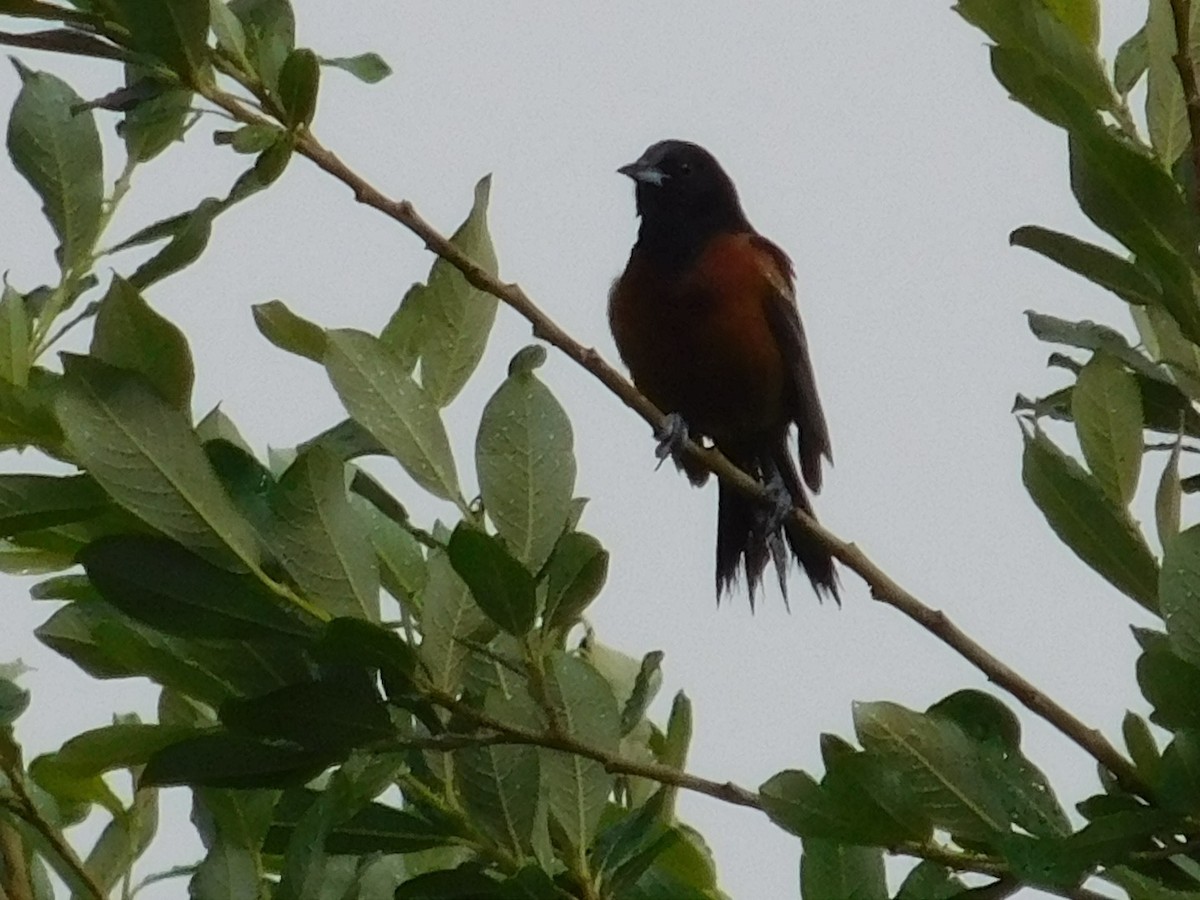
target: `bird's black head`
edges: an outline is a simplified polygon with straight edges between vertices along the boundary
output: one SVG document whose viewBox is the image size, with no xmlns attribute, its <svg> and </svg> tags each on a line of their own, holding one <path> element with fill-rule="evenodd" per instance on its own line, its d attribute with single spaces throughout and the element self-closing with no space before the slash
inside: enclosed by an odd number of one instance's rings
<svg viewBox="0 0 1200 900">
<path fill-rule="evenodd" d="M 679 140 L 665 140 L 650 146 L 636 162 L 621 167 L 618 171 L 634 180 L 637 211 L 643 221 L 640 234 L 640 241 L 676 253 L 701 246 L 704 240 L 722 231 L 750 230 L 733 182 L 711 153 L 696 144 Z"/>
</svg>

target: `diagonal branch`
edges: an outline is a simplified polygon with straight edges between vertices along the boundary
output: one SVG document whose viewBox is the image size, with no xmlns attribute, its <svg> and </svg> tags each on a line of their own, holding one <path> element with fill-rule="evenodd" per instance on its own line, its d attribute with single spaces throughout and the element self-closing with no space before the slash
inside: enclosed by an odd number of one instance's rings
<svg viewBox="0 0 1200 900">
<path fill-rule="evenodd" d="M 1097 730 L 1093 729 L 967 635 L 942 612 L 928 606 L 898 584 L 854 544 L 842 540 L 799 509 L 792 510 L 792 518 L 802 529 L 821 542 L 832 555 L 866 582 L 874 599 L 898 610 L 945 643 L 1030 710 L 1051 724 L 1109 771 L 1127 791 L 1144 795 L 1149 792 L 1134 766 Z M 428 249 L 458 269 L 473 286 L 499 299 L 529 321 L 534 335 L 552 345 L 582 366 L 656 430 L 663 429 L 665 416 L 594 349 L 578 343 L 533 302 L 519 285 L 503 281 L 492 275 L 422 217 L 408 200 L 395 200 L 381 192 L 320 143 L 309 131 L 299 132 L 295 150 L 353 190 L 355 199 L 399 222 L 423 240 Z M 747 496 L 767 504 L 771 501 L 764 486 L 733 464 L 719 452 L 688 442 L 685 450 L 723 481 Z M 266 121 L 228 94 L 216 89 L 207 89 L 205 97 L 245 123 Z M 737 804 L 732 795 L 720 797 Z"/>
<path fill-rule="evenodd" d="M 1193 193 L 1193 202 L 1200 205 L 1200 88 L 1197 83 L 1196 65 L 1191 52 L 1191 0 L 1170 0 L 1176 41 L 1176 50 L 1172 58 L 1180 77 L 1190 134 L 1190 148 L 1194 178 Z"/>
</svg>

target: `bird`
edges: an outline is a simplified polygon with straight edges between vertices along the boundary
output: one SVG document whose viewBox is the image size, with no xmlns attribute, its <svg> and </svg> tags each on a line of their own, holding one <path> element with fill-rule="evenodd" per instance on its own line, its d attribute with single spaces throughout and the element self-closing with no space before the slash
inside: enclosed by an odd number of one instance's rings
<svg viewBox="0 0 1200 900">
<path fill-rule="evenodd" d="M 610 289 L 608 311 L 614 341 L 637 389 L 667 415 L 668 427 L 660 434 L 659 457 L 671 455 L 696 487 L 704 483 L 708 472 L 681 453 L 684 437 L 710 442 L 737 466 L 764 483 L 776 502 L 767 506 L 719 483 L 715 587 L 718 604 L 744 572 L 752 609 L 767 561 L 774 561 L 786 604 L 788 548 L 807 576 L 818 598 L 832 597 L 840 605 L 839 585 L 831 552 L 787 517 L 793 505 L 814 516 L 808 491 L 820 492 L 823 462 L 833 463 L 830 438 L 795 297 L 793 263 L 784 251 L 750 225 L 733 181 L 709 150 L 686 140 L 664 140 L 651 145 L 637 160 L 616 170 L 634 181 L 639 230 L 626 267 Z M 789 448 L 791 426 L 796 428 L 796 454 Z"/>
</svg>

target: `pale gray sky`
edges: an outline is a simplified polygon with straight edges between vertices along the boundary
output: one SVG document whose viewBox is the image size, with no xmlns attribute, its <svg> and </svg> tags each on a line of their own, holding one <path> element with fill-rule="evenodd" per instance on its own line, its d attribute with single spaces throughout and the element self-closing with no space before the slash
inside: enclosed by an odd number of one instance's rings
<svg viewBox="0 0 1200 900">
<path fill-rule="evenodd" d="M 373 88 L 327 69 L 316 124 L 317 135 L 386 192 L 408 199 L 448 232 L 466 212 L 476 178 L 494 172 L 491 223 L 502 269 L 575 336 L 616 360 L 604 313 L 608 284 L 624 265 L 636 228 L 630 184 L 613 171 L 661 137 L 691 138 L 711 148 L 736 180 L 752 222 L 795 257 L 801 302 L 837 459 L 816 506 L 823 521 L 1092 725 L 1117 740 L 1124 709 L 1146 710 L 1133 681 L 1135 646 L 1126 626 L 1149 619 L 1059 545 L 1020 485 L 1020 435 L 1009 410 L 1015 392 L 1044 393 L 1062 382 L 1026 329 L 1022 309 L 1111 322 L 1131 333 L 1122 303 L 1006 241 L 1010 229 L 1030 222 L 1090 235 L 1067 187 L 1065 136 L 1009 101 L 990 74 L 984 39 L 941 2 L 638 3 L 572 4 L 297 0 L 301 42 L 330 57 L 377 49 L 396 73 Z M 581 494 L 593 498 L 583 522 L 614 554 L 608 586 L 590 613 L 600 639 L 630 654 L 666 650 L 660 714 L 681 687 L 695 702 L 694 772 L 754 787 L 785 766 L 820 772 L 819 732 L 851 735 L 851 702 L 884 698 L 921 709 L 959 687 L 987 687 L 975 670 L 891 609 L 874 604 L 856 576 L 843 575 L 845 607 L 817 606 L 797 573 L 789 617 L 773 590 L 752 617 L 742 596 L 716 610 L 711 586 L 717 490 L 693 490 L 667 467 L 656 473 L 649 430 L 579 368 L 553 353 L 542 374 L 574 419 Z M 271 348 L 252 327 L 249 305 L 276 297 L 324 325 L 378 328 L 432 260 L 417 240 L 298 158 L 277 186 L 222 218 L 204 260 L 149 292 L 150 301 L 187 331 L 197 362 L 197 413 L 219 402 L 257 448 L 295 444 L 344 415 L 320 368 Z M 32 755 L 123 710 L 152 715 L 154 693 L 142 682 L 95 683 L 36 642 L 30 633 L 52 610 L 25 597 L 27 580 L 4 579 L 0 661 L 23 657 L 35 702 L 18 733 Z M 800 844 L 754 813 L 687 796 L 680 810 L 713 844 L 724 888 L 737 899 L 796 897 Z M 246 159 L 209 144 L 204 120 L 188 143 L 140 172 L 114 237 L 225 191 Z M 4 267 L 19 287 L 51 277 L 53 240 L 31 191 L 11 169 L 0 169 Z M 483 368 L 448 413 L 461 469 L 470 472 L 477 415 L 513 353 L 531 339 L 526 324 L 503 308 Z M 1092 761 L 1042 723 L 1024 715 L 1026 753 L 1047 771 L 1067 808 L 1097 789 Z M 184 823 L 185 793 L 174 790 L 164 834 L 143 871 L 194 858 L 199 846 Z M 85 96 L 115 87 L 116 69 L 22 52 L 25 62 L 66 75 Z M 1146 4 L 1111 2 L 1104 25 L 1108 53 L 1141 23 Z M 390 480 L 419 516 L 450 515 L 404 479 L 389 469 Z M 0 108 L 7 112 L 18 89 L 15 72 L 0 70 Z M 105 116 L 110 172 L 121 163 Z M 181 881 L 145 897 L 179 897 Z M 31 469 L 35 461 L 11 457 L 4 468 Z"/>
</svg>

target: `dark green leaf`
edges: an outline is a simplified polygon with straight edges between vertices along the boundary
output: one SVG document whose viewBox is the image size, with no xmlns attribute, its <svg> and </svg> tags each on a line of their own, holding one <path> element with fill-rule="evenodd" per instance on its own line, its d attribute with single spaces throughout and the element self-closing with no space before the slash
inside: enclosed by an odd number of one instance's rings
<svg viewBox="0 0 1200 900">
<path fill-rule="evenodd" d="M 20 687 L 6 677 L 0 677 L 0 729 L 10 727 L 29 705 L 30 695 L 28 691 Z"/>
<path fill-rule="evenodd" d="M 279 76 L 279 96 L 287 123 L 293 130 L 311 125 L 315 112 L 320 78 L 318 57 L 310 49 L 294 49 L 287 56 Z"/>
<path fill-rule="evenodd" d="M 35 366 L 29 373 L 29 384 L 25 387 L 17 387 L 0 378 L 0 449 L 23 449 L 28 446 L 37 446 L 53 457 L 63 458 L 65 454 L 62 447 L 64 439 L 53 411 L 53 405 L 61 384 L 61 376 Z"/>
<path fill-rule="evenodd" d="M 888 900 L 888 894 L 882 849 L 844 845 L 817 838 L 804 839 L 800 868 L 801 896 L 804 900 L 832 900 L 837 897 L 849 900 Z"/>
<path fill-rule="evenodd" d="M 282 301 L 276 300 L 253 306 L 252 310 L 255 323 L 261 333 L 273 344 L 279 348 L 319 363 L 323 363 L 327 347 L 324 329 L 292 312 Z"/>
<path fill-rule="evenodd" d="M 1113 356 L 1101 351 L 1095 353 L 1080 373 L 1072 395 L 1072 413 L 1083 454 L 1092 472 L 1110 499 L 1120 506 L 1128 506 L 1136 492 L 1140 472 L 1143 443 L 1143 413 L 1138 386 L 1133 375 Z"/>
<path fill-rule="evenodd" d="M 38 758 L 40 767 L 44 770 L 51 768 L 67 776 L 78 778 L 92 777 L 117 769 L 142 766 L 159 750 L 192 734 L 192 729 L 131 722 L 115 724 L 84 732 L 70 739 L 55 753 Z"/>
<path fill-rule="evenodd" d="M 1139 658 L 1137 664 L 1137 680 L 1143 694 L 1155 709 L 1151 720 L 1163 727 L 1174 729 L 1185 727 L 1200 727 L 1200 669 L 1181 659 L 1163 642 L 1146 650 Z"/>
<path fill-rule="evenodd" d="M 351 57 L 325 58 L 319 59 L 322 65 L 340 69 L 349 73 L 364 82 L 371 84 L 380 82 L 392 73 L 392 69 L 380 55 L 371 51 Z"/>
<path fill-rule="evenodd" d="M 459 494 L 457 471 L 445 429 L 436 406 L 424 390 L 413 381 L 385 344 L 365 333 L 351 330 L 328 331 L 328 349 L 324 361 L 328 374 L 349 414 L 377 438 L 421 486 L 440 498 L 454 500 Z"/>
<path fill-rule="evenodd" d="M 10 474 L 0 476 L 0 536 L 9 537 L 31 530 L 91 519 L 109 508 L 107 498 L 92 479 L 85 475 L 62 477 L 39 475 Z"/>
<path fill-rule="evenodd" d="M 509 554 L 498 540 L 475 528 L 464 523 L 455 528 L 448 547 L 449 560 L 455 571 L 469 588 L 476 603 L 497 625 L 512 634 L 522 636 L 533 626 L 537 612 L 535 583 L 528 570 Z"/>
<path fill-rule="evenodd" d="M 112 4 L 129 30 L 134 48 L 160 59 L 181 76 L 187 84 L 207 68 L 207 52 L 206 43 L 209 26 L 209 2 L 205 0 L 160 0 L 150 3 L 139 0 L 112 0 Z"/>
<path fill-rule="evenodd" d="M 412 534 L 379 510 L 376 506 L 360 497 L 351 497 L 351 504 L 362 518 L 368 530 L 370 542 L 376 553 L 382 584 L 390 594 L 402 603 L 414 603 L 425 583 L 427 576 L 426 561 L 419 544 Z"/>
<path fill-rule="evenodd" d="M 603 587 L 607 575 L 609 555 L 595 538 L 582 532 L 568 531 L 561 536 L 546 566 L 544 580 L 546 585 L 545 618 L 548 627 L 570 627 L 596 597 Z"/>
<path fill-rule="evenodd" d="M 105 538 L 88 545 L 79 556 L 89 579 L 102 596 L 122 612 L 163 632 L 186 637 L 249 639 L 268 637 L 311 638 L 316 634 L 317 623 L 251 578 L 220 569 L 176 543 L 156 537 L 127 535 Z"/>
<path fill-rule="evenodd" d="M 1122 732 L 1129 755 L 1138 769 L 1141 777 L 1148 784 L 1159 784 L 1161 756 L 1155 739 L 1147 723 L 1139 716 L 1131 712 L 1127 712 L 1122 723 Z"/>
<path fill-rule="evenodd" d="M 1157 607 L 1158 564 L 1128 513 L 1108 498 L 1097 481 L 1074 460 L 1064 454 L 1041 432 L 1025 436 L 1023 475 L 1025 486 L 1052 528 L 1070 549 L 1117 588 L 1150 610 Z"/>
<path fill-rule="evenodd" d="M 382 626 L 354 618 L 336 618 L 326 625 L 319 641 L 314 648 L 314 654 L 319 660 L 338 664 L 371 667 L 380 670 L 389 689 L 411 685 L 418 661 L 416 651 L 396 633 Z"/>
<path fill-rule="evenodd" d="M 1145 59 L 1148 70 L 1147 90 L 1145 110 L 1151 143 L 1160 159 L 1168 166 L 1172 166 L 1189 144 L 1190 136 L 1183 92 L 1174 58 L 1177 46 L 1173 11 L 1170 0 L 1150 0 L 1147 22 L 1144 29 Z M 1200 25 L 1200 15 L 1192 13 L 1190 26 L 1193 30 Z M 1192 30 L 1192 53 L 1200 46 L 1200 41 Z"/>
<path fill-rule="evenodd" d="M 1086 46 L 1095 48 L 1099 42 L 1100 32 L 1100 19 L 1099 0 L 1042 0 L 1056 18 L 1066 24 L 1079 40 Z"/>
<path fill-rule="evenodd" d="M 1145 73 L 1148 65 L 1148 44 L 1144 27 L 1139 29 L 1119 47 L 1114 61 L 1113 72 L 1114 85 L 1120 94 L 1128 95 Z"/>
<path fill-rule="evenodd" d="M 1036 226 L 1023 226 L 1010 233 L 1010 244 L 1032 250 L 1109 290 L 1127 302 L 1137 305 L 1161 303 L 1161 295 L 1154 283 L 1131 262 L 1105 249 L 1071 236 Z"/>
<path fill-rule="evenodd" d="M 408 880 L 398 887 L 394 896 L 395 900 L 500 900 L 504 895 L 500 893 L 500 883 L 483 872 L 472 862 L 454 869 L 430 872 Z"/>
<path fill-rule="evenodd" d="M 266 537 L 271 550 L 304 594 L 333 616 L 349 615 L 374 620 L 379 618 L 379 577 L 374 555 L 361 520 L 351 507 L 347 495 L 343 462 L 319 444 L 299 456 L 286 471 L 271 495 L 271 506 L 274 516 Z"/>
<path fill-rule="evenodd" d="M 354 746 L 392 737 L 395 733 L 386 705 L 370 682 L 363 678 L 351 677 L 291 685 L 263 696 L 244 700 L 231 700 L 221 706 L 221 720 L 233 730 L 265 738 L 280 738 L 314 750 L 346 750 Z"/>
<path fill-rule="evenodd" d="M 485 509 L 516 557 L 535 571 L 546 561 L 565 527 L 573 494 L 576 470 L 571 426 L 567 415 L 552 393 L 530 370 L 510 366 L 510 374 L 484 408 L 476 441 L 476 463 Z"/>
<path fill-rule="evenodd" d="M 1182 488 L 1179 471 L 1179 465 L 1181 442 L 1177 439 L 1165 465 L 1156 491 L 1155 502 L 1155 522 L 1160 544 L 1165 547 L 1179 533 L 1180 527 Z"/>
<path fill-rule="evenodd" d="M 966 889 L 965 885 L 946 868 L 924 860 L 908 874 L 894 900 L 956 900 Z"/>
<path fill-rule="evenodd" d="M 114 276 L 108 292 L 100 303 L 93 334 L 91 352 L 94 357 L 113 366 L 139 373 L 166 399 L 181 410 L 190 411 L 194 372 L 192 360 L 186 339 L 180 329 L 153 310 L 133 286 L 118 276 Z"/>
<path fill-rule="evenodd" d="M 439 408 L 448 405 L 459 393 L 482 357 L 494 321 L 498 300 L 472 286 L 457 268 L 439 257 L 433 264 L 426 285 L 413 285 L 380 337 L 410 371 L 418 355 L 421 360 L 421 383 L 430 398 Z M 450 240 L 489 274 L 498 274 L 498 264 L 487 225 L 487 212 L 491 180 L 487 175 L 476 184 L 473 207 L 467 218 Z"/>
<path fill-rule="evenodd" d="M 1167 808 L 1191 815 L 1200 809 L 1200 731 L 1193 729 L 1179 731 L 1163 753 L 1160 765 L 1160 780 L 1158 784 L 1163 802 Z"/>
<path fill-rule="evenodd" d="M 369 803 L 342 822 L 333 826 L 326 836 L 325 850 L 330 854 L 363 855 L 374 853 L 410 853 L 452 843 L 458 836 L 449 826 L 449 820 L 431 820 L 410 809 L 399 809 L 379 803 Z M 263 848 L 269 854 L 281 853 L 301 816 L 318 797 L 318 792 L 305 789 L 294 789 L 285 793 L 278 806 Z"/>
<path fill-rule="evenodd" d="M 129 283 L 138 290 L 143 290 L 190 265 L 200 257 L 205 249 L 211 236 L 213 220 L 222 208 L 221 202 L 213 198 L 206 198 L 193 210 L 178 219 L 170 240 L 159 252 L 138 267 L 129 279 Z"/>
<path fill-rule="evenodd" d="M 82 269 L 89 260 L 99 233 L 103 192 L 101 147 L 93 116 L 90 111 L 75 115 L 71 110 L 84 102 L 66 83 L 51 74 L 32 71 L 15 62 L 23 84 L 8 122 L 7 144 L 14 166 L 40 196 L 46 216 L 60 241 L 59 260 L 64 271 Z"/>
<path fill-rule="evenodd" d="M 141 377 L 82 356 L 65 359 L 66 377 L 55 405 L 59 420 L 79 462 L 117 503 L 166 535 L 220 565 L 230 565 L 232 555 L 252 570 L 258 567 L 258 539 L 239 513 L 213 472 L 185 416 L 162 399 Z"/>
<path fill-rule="evenodd" d="M 632 731 L 641 720 L 662 683 L 661 665 L 664 655 L 662 651 L 652 651 L 644 656 L 632 688 L 622 706 L 620 734 L 625 735 Z"/>
<path fill-rule="evenodd" d="M 182 784 L 226 788 L 284 787 L 304 783 L 328 766 L 331 760 L 327 754 L 278 743 L 268 744 L 249 737 L 218 732 L 187 739 L 165 748 L 153 756 L 143 772 L 141 784 L 162 786 Z"/>
<path fill-rule="evenodd" d="M 138 162 L 146 162 L 163 152 L 174 142 L 182 140 L 187 127 L 187 117 L 192 105 L 193 95 L 187 90 L 169 87 L 149 81 L 153 88 L 148 96 L 139 98 L 132 107 L 125 111 L 124 121 L 119 129 L 129 158 Z M 140 67 L 126 66 L 126 85 L 130 88 L 146 83 L 148 73 Z"/>
<path fill-rule="evenodd" d="M 1116 238 L 1157 276 L 1163 292 L 1163 306 L 1177 322 L 1184 335 L 1193 341 L 1200 341 L 1200 307 L 1195 298 L 1195 272 L 1200 267 L 1196 249 L 1198 230 L 1196 220 L 1178 186 L 1164 169 L 1138 149 L 1097 123 L 1086 129 L 1071 132 L 1071 185 L 1082 210 L 1095 224 Z"/>
</svg>

